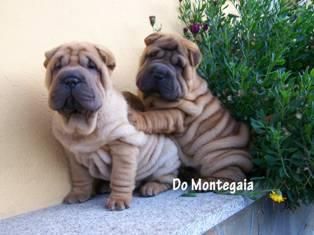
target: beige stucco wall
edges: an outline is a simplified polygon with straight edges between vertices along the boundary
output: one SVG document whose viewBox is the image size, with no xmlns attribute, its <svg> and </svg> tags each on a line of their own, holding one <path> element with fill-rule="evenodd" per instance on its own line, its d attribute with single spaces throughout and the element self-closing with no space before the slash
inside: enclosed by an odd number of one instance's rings
<svg viewBox="0 0 314 235">
<path fill-rule="evenodd" d="M 53 138 L 50 129 L 50 115 L 47 105 L 47 96 L 44 84 L 43 54 L 47 50 L 61 43 L 74 40 L 86 40 L 104 45 L 111 49 L 117 58 L 117 67 L 114 73 L 114 82 L 119 89 L 135 90 L 134 78 L 140 53 L 144 45 L 142 39 L 152 31 L 148 22 L 148 15 L 156 15 L 163 25 L 163 31 L 168 32 L 179 31 L 180 27 L 177 18 L 178 0 L 172 0 L 31 0 L 0 0 L 0 106 L 1 110 L 0 119 L 0 218 L 2 218 L 59 203 L 69 189 L 68 173 L 61 148 Z"/>
</svg>

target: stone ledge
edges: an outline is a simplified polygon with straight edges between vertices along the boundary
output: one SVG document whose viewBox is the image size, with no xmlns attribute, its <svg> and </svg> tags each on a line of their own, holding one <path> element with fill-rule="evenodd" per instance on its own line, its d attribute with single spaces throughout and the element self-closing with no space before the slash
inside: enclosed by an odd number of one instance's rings
<svg viewBox="0 0 314 235">
<path fill-rule="evenodd" d="M 206 234 L 209 235 L 243 234 L 258 235 L 276 235 L 280 234 L 289 235 L 314 235 L 314 204 L 304 205 L 301 206 L 295 210 L 290 210 L 286 208 L 284 204 L 275 204 L 266 196 L 265 196 L 226 220 L 209 230 Z"/>
<path fill-rule="evenodd" d="M 18 234 L 29 235 L 43 234 L 47 235 L 52 234 L 65 234 L 69 235 L 76 234 L 129 234 L 201 234 L 218 224 L 249 205 L 252 201 L 241 196 L 221 195 L 210 193 L 198 193 L 196 197 L 181 197 L 183 191 L 169 191 L 156 197 L 146 198 L 134 197 L 131 208 L 123 211 L 109 211 L 104 209 L 104 196 L 99 196 L 92 200 L 81 204 L 69 205 L 60 205 L 40 210 L 11 218 L 0 220 L 0 235 L 14 235 Z"/>
</svg>

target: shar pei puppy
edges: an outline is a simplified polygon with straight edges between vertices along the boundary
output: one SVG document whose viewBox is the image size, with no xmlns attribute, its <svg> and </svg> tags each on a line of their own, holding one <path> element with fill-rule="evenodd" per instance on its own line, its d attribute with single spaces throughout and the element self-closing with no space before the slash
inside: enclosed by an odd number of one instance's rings
<svg viewBox="0 0 314 235">
<path fill-rule="evenodd" d="M 158 33 L 153 33 L 145 39 L 146 47 L 140 61 L 140 65 L 136 80 L 137 86 L 141 93 L 145 111 L 130 111 L 129 118 L 138 129 L 147 133 L 163 133 L 173 135 L 180 149 L 180 157 L 185 166 L 192 167 L 200 177 L 208 180 L 217 179 L 228 181 L 239 181 L 243 180 L 252 167 L 251 157 L 248 151 L 249 135 L 248 127 L 243 123 L 236 121 L 211 92 L 205 80 L 197 74 L 197 69 L 202 57 L 199 49 L 196 44 L 178 35 L 174 35 Z"/>
<path fill-rule="evenodd" d="M 140 193 L 144 196 L 153 196 L 170 188 L 173 179 L 177 174 L 180 163 L 175 142 L 162 135 L 149 135 L 137 130 L 128 120 L 128 106 L 125 99 L 113 86 L 110 78 L 115 66 L 115 60 L 112 54 L 107 50 L 89 43 L 68 43 L 46 52 L 44 65 L 46 69 L 46 84 L 49 94 L 49 105 L 53 112 L 52 130 L 55 137 L 63 146 L 67 154 L 70 169 L 72 188 L 63 201 L 67 203 L 73 203 L 86 201 L 94 194 L 93 184 L 97 178 L 110 183 L 111 192 L 105 207 L 115 210 L 128 208 L 132 197 L 132 192 L 141 181 Z"/>
</svg>

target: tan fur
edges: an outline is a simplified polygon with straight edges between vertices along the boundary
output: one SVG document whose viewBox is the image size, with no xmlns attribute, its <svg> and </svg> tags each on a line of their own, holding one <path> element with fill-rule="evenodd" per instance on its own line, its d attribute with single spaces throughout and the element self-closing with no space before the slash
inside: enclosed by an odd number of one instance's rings
<svg viewBox="0 0 314 235">
<path fill-rule="evenodd" d="M 126 101 L 120 93 L 113 88 L 110 78 L 111 73 L 115 65 L 114 58 L 109 51 L 88 43 L 72 43 L 62 45 L 46 54 L 45 65 L 47 69 L 46 82 L 49 92 L 49 97 L 53 96 L 53 89 L 56 89 L 56 77 L 52 71 L 54 65 L 61 56 L 64 67 L 73 66 L 83 71 L 87 80 L 94 79 L 90 86 L 94 89 L 99 89 L 104 103 L 96 113 L 74 114 L 68 117 L 54 111 L 52 129 L 56 138 L 63 146 L 67 153 L 71 172 L 72 190 L 63 200 L 68 203 L 82 202 L 88 200 L 93 194 L 92 184 L 95 178 L 110 181 L 111 193 L 105 205 L 110 209 L 123 209 L 129 206 L 135 186 L 144 180 L 146 183 L 141 190 L 143 196 L 152 196 L 169 189 L 173 179 L 177 174 L 177 169 L 180 164 L 176 146 L 170 139 L 160 135 L 148 135 L 135 129 L 129 122 L 127 114 L 128 108 Z M 94 78 L 81 63 L 86 55 L 96 63 L 101 75 Z"/>
<path fill-rule="evenodd" d="M 147 46 L 144 51 L 140 63 L 139 74 L 144 71 L 149 64 L 149 60 L 146 59 L 152 51 L 165 61 L 165 63 L 170 63 L 179 56 L 184 58 L 185 67 L 180 77 L 177 77 L 184 91 L 184 96 L 177 101 L 171 102 L 163 100 L 157 96 L 153 95 L 145 97 L 143 101 L 146 107 L 146 112 L 130 112 L 129 118 L 139 130 L 149 133 L 160 133 L 173 134 L 176 141 L 180 147 L 181 151 L 181 159 L 186 166 L 190 166 L 198 169 L 201 176 L 209 178 L 223 178 L 227 180 L 237 181 L 245 179 L 245 174 L 249 172 L 252 168 L 251 157 L 247 149 L 249 141 L 249 131 L 246 125 L 233 119 L 230 114 L 222 105 L 218 99 L 214 97 L 208 88 L 206 81 L 197 74 L 196 69 L 201 60 L 201 55 L 197 46 L 193 43 L 177 35 L 154 33 L 146 38 L 145 42 Z"/>
</svg>

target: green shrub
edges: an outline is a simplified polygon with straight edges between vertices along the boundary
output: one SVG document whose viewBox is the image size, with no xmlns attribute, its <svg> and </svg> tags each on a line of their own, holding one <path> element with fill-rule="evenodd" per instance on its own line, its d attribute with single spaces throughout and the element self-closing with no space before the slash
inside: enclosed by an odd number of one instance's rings
<svg viewBox="0 0 314 235">
<path fill-rule="evenodd" d="M 203 53 L 203 61 L 199 68 L 200 75 L 207 79 L 210 88 L 233 113 L 237 118 L 247 122 L 251 126 L 252 136 L 252 143 L 251 150 L 255 165 L 251 178 L 255 181 L 256 193 L 275 191 L 283 194 L 289 207 L 294 208 L 303 203 L 309 203 L 314 201 L 314 67 L 314 8 L 312 4 L 300 6 L 287 1 L 261 0 L 249 0 L 241 1 L 238 5 L 234 3 L 240 16 L 223 14 L 225 0 L 182 0 L 179 7 L 179 19 L 185 24 L 184 33 L 186 37 L 197 43 Z"/>
</svg>

